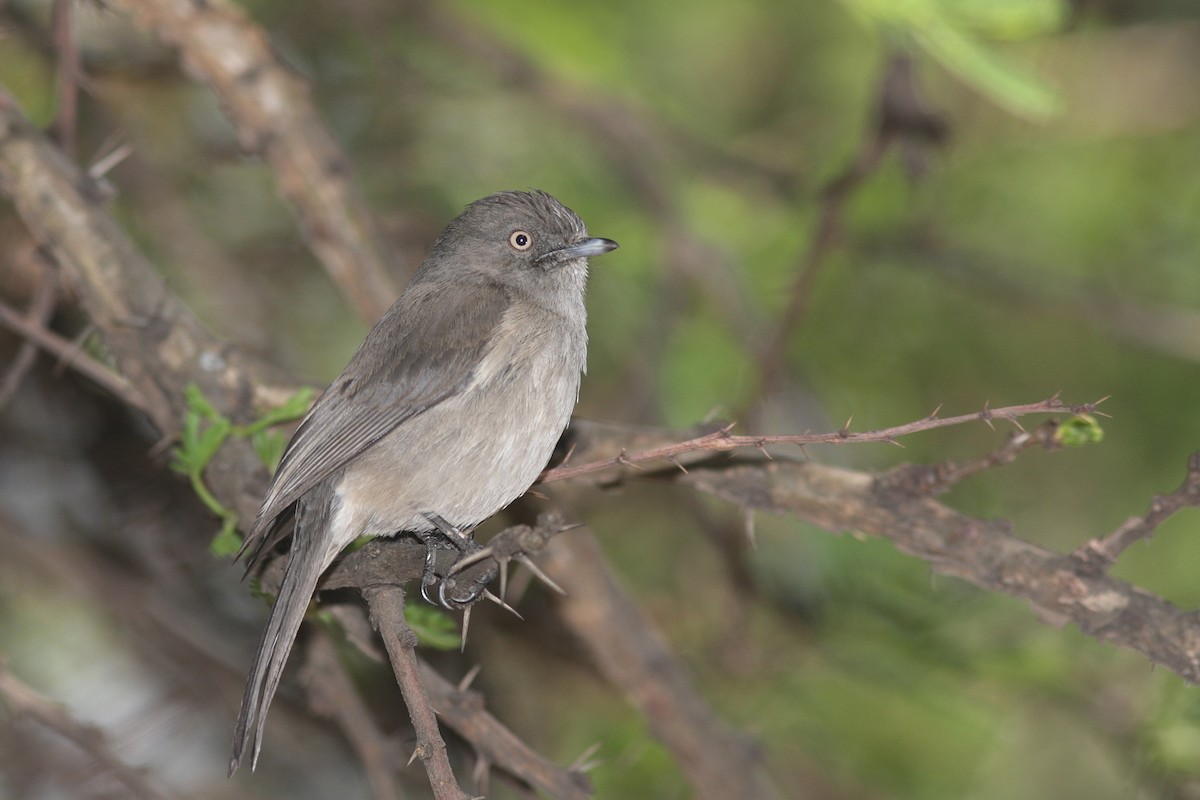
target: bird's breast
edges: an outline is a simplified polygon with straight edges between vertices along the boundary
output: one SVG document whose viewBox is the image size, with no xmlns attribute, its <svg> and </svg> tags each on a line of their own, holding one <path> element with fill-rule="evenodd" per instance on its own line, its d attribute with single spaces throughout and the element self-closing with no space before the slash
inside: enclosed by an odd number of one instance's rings
<svg viewBox="0 0 1200 800">
<path fill-rule="evenodd" d="M 402 424 L 352 463 L 337 488 L 344 512 L 341 524 L 358 535 L 387 535 L 400 530 L 423 531 L 431 528 L 424 515 L 433 512 L 459 527 L 468 528 L 497 512 L 525 492 L 546 465 L 575 405 L 586 358 L 586 333 L 581 319 L 577 325 L 545 309 L 516 306 L 507 311 L 493 332 L 492 341 L 462 391 Z"/>
</svg>

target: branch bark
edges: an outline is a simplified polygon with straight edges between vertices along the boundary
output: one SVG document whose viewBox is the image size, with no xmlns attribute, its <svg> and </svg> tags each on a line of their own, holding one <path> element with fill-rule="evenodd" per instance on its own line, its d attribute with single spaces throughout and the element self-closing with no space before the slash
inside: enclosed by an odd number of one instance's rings
<svg viewBox="0 0 1200 800">
<path fill-rule="evenodd" d="M 398 293 L 388 274 L 388 250 L 379 234 L 372 215 L 351 176 L 350 163 L 313 107 L 306 84 L 283 62 L 260 27 L 227 0 L 118 0 L 113 4 L 125 10 L 167 44 L 178 48 L 185 68 L 214 91 L 248 151 L 261 154 L 271 166 L 280 191 L 296 215 L 306 240 L 335 282 L 366 322 L 377 321 Z"/>
</svg>

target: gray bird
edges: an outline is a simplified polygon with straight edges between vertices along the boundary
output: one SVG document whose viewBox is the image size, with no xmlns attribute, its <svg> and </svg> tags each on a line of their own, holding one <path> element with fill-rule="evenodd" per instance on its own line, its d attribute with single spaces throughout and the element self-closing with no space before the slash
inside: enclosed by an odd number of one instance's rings
<svg viewBox="0 0 1200 800">
<path fill-rule="evenodd" d="M 619 246 L 609 239 L 590 238 L 582 219 L 547 193 L 501 192 L 475 202 L 448 225 L 402 295 L 374 327 L 347 366 L 315 403 L 291 439 L 242 551 L 250 553 L 247 571 L 255 569 L 287 534 L 286 520 L 294 513 L 293 542 L 283 581 L 251 668 L 234 734 L 231 776 L 252 744 L 252 770 L 258 760 L 266 715 L 318 579 L 343 548 L 361 536 L 388 536 L 407 531 L 429 542 L 439 532 L 455 540 L 524 493 L 546 465 L 574 407 L 586 361 L 585 290 L 588 257 L 604 254 Z"/>
</svg>

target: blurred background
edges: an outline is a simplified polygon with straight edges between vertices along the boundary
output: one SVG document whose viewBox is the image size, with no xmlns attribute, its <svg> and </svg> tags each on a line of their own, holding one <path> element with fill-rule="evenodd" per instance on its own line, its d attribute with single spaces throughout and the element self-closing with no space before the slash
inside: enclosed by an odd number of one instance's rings
<svg viewBox="0 0 1200 800">
<path fill-rule="evenodd" d="M 945 501 L 969 515 L 1012 520 L 1017 535 L 1062 552 L 1110 531 L 1179 483 L 1200 436 L 1200 7 L 1184 0 L 636 1 L 242 2 L 311 91 L 395 251 L 393 278 L 402 286 L 444 224 L 468 202 L 499 189 L 545 188 L 622 248 L 594 265 L 589 291 L 591 354 L 579 416 L 679 428 L 714 418 L 737 420 L 743 432 L 782 433 L 887 427 L 923 417 L 1040 400 L 1060 390 L 1068 403 L 1108 397 L 1102 444 L 1056 452 L 1032 451 L 955 489 Z M 790 519 L 757 518 L 757 548 L 740 548 L 741 510 L 636 480 L 615 492 L 571 491 L 568 512 L 594 530 L 615 568 L 721 715 L 757 740 L 780 796 L 835 798 L 1200 798 L 1200 692 L 1143 659 L 1037 618 L 1024 604 L 941 577 L 887 543 L 808 528 Z M 288 687 L 273 712 L 259 773 L 224 779 L 229 731 L 264 607 L 239 582 L 241 570 L 206 549 L 217 524 L 155 450 L 156 433 L 85 380 L 42 357 L 0 406 L 0 655 L 13 675 L 108 735 L 118 755 L 182 797 L 370 797 L 345 744 Z M 320 385 L 337 374 L 367 330 L 305 246 L 265 164 L 244 152 L 212 93 L 124 15 L 83 2 L 74 6 L 82 62 L 75 156 L 85 166 L 125 144 L 132 153 L 109 172 L 112 211 L 211 331 Z M 687 798 L 692 792 L 634 709 L 600 679 L 553 625 L 480 613 L 465 657 L 441 657 L 451 678 L 482 662 L 478 686 L 499 718 L 561 765 L 598 742 L 597 797 Z M 117 797 L 124 791 L 66 740 L 0 709 L 0 798 Z M 50 2 L 0 2 L 0 83 L 41 126 L 56 117 Z M 1123 556 L 1113 573 L 1188 610 L 1200 604 L 1200 522 L 1186 511 Z M 899 447 L 808 448 L 811 459 L 866 470 L 982 455 L 1007 434 L 980 424 L 911 436 Z M 27 308 L 41 278 L 28 268 L 29 236 L 8 204 L 0 205 L 0 299 Z M 388 674 L 362 668 L 386 715 L 403 720 Z M 86 336 L 86 321 L 67 297 L 52 319 L 64 337 Z M 0 331 L 0 368 L 15 359 L 20 340 Z M 489 796 L 520 796 L 497 784 Z"/>
</svg>

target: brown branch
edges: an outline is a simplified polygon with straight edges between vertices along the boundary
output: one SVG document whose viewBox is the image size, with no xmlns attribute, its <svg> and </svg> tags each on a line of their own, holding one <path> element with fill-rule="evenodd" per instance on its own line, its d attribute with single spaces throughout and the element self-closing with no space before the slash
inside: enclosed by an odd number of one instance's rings
<svg viewBox="0 0 1200 800">
<path fill-rule="evenodd" d="M 52 702 L 12 674 L 0 659 L 0 701 L 16 716 L 28 718 L 65 738 L 87 753 L 109 773 L 128 789 L 132 795 L 145 800 L 165 800 L 175 795 L 152 785 L 140 770 L 129 766 L 117 756 L 103 730 L 75 719 L 61 706 Z"/>
<path fill-rule="evenodd" d="M 148 413 L 149 409 L 143 396 L 129 381 L 82 351 L 77 343 L 64 339 L 43 326 L 43 321 L 25 316 L 0 302 L 0 324 L 26 339 L 27 344 L 34 345 L 59 358 L 61 362 L 93 381 L 131 407 Z"/>
<path fill-rule="evenodd" d="M 831 531 L 851 530 L 891 540 L 899 549 L 929 562 L 936 572 L 958 577 L 984 589 L 1026 600 L 1043 618 L 1060 623 L 1072 622 L 1092 638 L 1137 651 L 1192 682 L 1200 682 L 1200 619 L 1153 594 L 1121 580 L 1082 568 L 1078 557 L 1056 553 L 1011 535 L 1007 523 L 975 519 L 918 494 L 909 493 L 861 472 L 787 460 L 755 461 L 743 459 L 720 466 L 693 466 L 687 474 L 672 474 L 672 480 L 747 508 L 791 515 Z"/>
<path fill-rule="evenodd" d="M 445 743 L 440 733 L 434 711 L 422 682 L 420 666 L 415 653 L 417 638 L 404 619 L 404 591 L 394 584 L 363 587 L 363 594 L 370 609 L 372 622 L 382 638 L 416 733 L 417 743 L 413 758 L 420 757 L 429 776 L 434 795 L 437 800 L 471 800 L 458 784 L 449 762 Z"/>
<path fill-rule="evenodd" d="M 570 629 L 584 643 L 602 675 L 626 694 L 643 715 L 655 736 L 670 750 L 698 798 L 709 800 L 771 798 L 775 796 L 765 779 L 757 747 L 718 717 L 698 694 L 682 666 L 641 609 L 615 581 L 593 536 L 581 531 L 557 540 L 541 561 L 552 576 L 572 587 L 569 596 L 557 598 L 558 609 Z"/>
<path fill-rule="evenodd" d="M 460 689 L 449 682 L 422 661 L 420 665 L 422 682 L 442 721 L 473 746 L 483 761 L 507 772 L 555 800 L 587 800 L 591 795 L 591 786 L 586 776 L 578 771 L 559 767 L 532 749 L 488 712 L 479 693 Z"/>
<path fill-rule="evenodd" d="M 376 725 L 362 699 L 338 657 L 334 644 L 323 630 L 308 638 L 305 662 L 300 674 L 300 682 L 304 685 L 310 704 L 315 712 L 336 722 L 352 746 L 362 764 L 376 800 L 399 800 L 403 796 L 395 779 L 392 752 L 392 744 Z"/>
<path fill-rule="evenodd" d="M 1075 552 L 1075 556 L 1092 568 L 1103 571 L 1111 567 L 1125 550 L 1137 541 L 1150 538 L 1165 521 L 1182 509 L 1200 506 L 1200 451 L 1189 456 L 1186 475 L 1180 486 L 1168 495 L 1156 495 L 1152 498 L 1149 509 L 1144 515 L 1131 517 L 1106 537 L 1089 540 Z"/>
<path fill-rule="evenodd" d="M 16 394 L 25 377 L 36 362 L 37 345 L 26 336 L 10 366 L 5 372 L 3 379 L 0 383 L 0 410 L 4 407 Z M 23 319 L 18 318 L 17 326 L 27 326 L 34 329 L 43 329 L 53 312 L 57 298 L 54 279 L 46 273 L 35 290 L 28 312 Z M 0 304 L 0 325 L 9 317 L 18 317 L 15 312 Z"/>
<path fill-rule="evenodd" d="M 1103 400 L 1090 403 L 1065 405 L 1056 394 L 1046 400 L 996 409 L 985 408 L 979 412 L 943 418 L 935 413 L 921 420 L 874 431 L 854 433 L 847 430 L 816 434 L 753 435 L 733 435 L 730 426 L 684 441 L 658 445 L 631 453 L 623 451 L 614 456 L 578 465 L 563 464 L 544 471 L 539 479 L 540 484 L 576 478 L 622 466 L 632 466 L 654 461 L 666 461 L 670 463 L 682 455 L 699 451 L 718 452 L 746 448 L 760 449 L 773 445 L 792 445 L 803 447 L 813 444 L 894 443 L 900 437 L 924 431 L 978 421 L 991 425 L 993 420 L 1005 420 L 1017 424 L 1018 418 L 1031 414 L 1050 413 L 1091 414 Z"/>
<path fill-rule="evenodd" d="M 93 182 L 24 118 L 13 99 L 0 90 L 0 189 L 9 197 L 36 240 L 52 255 L 66 280 L 73 286 L 121 374 L 140 398 L 136 404 L 162 433 L 169 434 L 181 426 L 185 410 L 183 388 L 194 382 L 229 418 L 252 418 L 258 409 L 278 405 L 296 390 L 299 385 L 276 369 L 212 336 L 168 290 L 154 268 L 99 203 Z M 221 449 L 207 473 L 212 488 L 246 516 L 257 510 L 264 471 L 245 442 Z M 11 314 L 5 317 L 42 346 L 55 347 L 54 339 L 24 324 Z M 90 376 L 106 386 L 102 372 Z"/>
<path fill-rule="evenodd" d="M 874 126 L 844 170 L 825 183 L 819 194 L 817 216 L 810 244 L 802 256 L 796 270 L 797 276 L 788 294 L 788 300 L 781 312 L 774 331 L 760 357 L 760 387 L 753 397 L 763 397 L 775 391 L 785 370 L 787 347 L 807 315 L 817 278 L 842 233 L 843 222 L 850 199 L 863 184 L 877 172 L 887 152 L 897 143 L 905 147 L 915 174 L 916 158 L 913 143 L 938 142 L 945 136 L 944 122 L 924 107 L 916 82 L 915 67 L 910 55 L 900 52 L 890 57 L 880 84 L 876 102 Z"/>
<path fill-rule="evenodd" d="M 1057 420 L 1051 420 L 1030 431 L 1021 431 L 1011 434 L 1002 445 L 991 452 L 978 457 L 962 461 L 947 461 L 932 465 L 914 464 L 901 465 L 880 476 L 879 483 L 908 493 L 933 497 L 944 493 L 965 480 L 997 467 L 1012 463 L 1024 450 L 1038 446 L 1049 448 L 1060 446 L 1056 437 L 1059 427 Z"/>
<path fill-rule="evenodd" d="M 298 218 L 308 244 L 363 319 L 374 323 L 398 294 L 388 274 L 389 255 L 363 197 L 352 180 L 349 162 L 313 107 L 306 84 L 275 54 L 264 31 L 239 8 L 225 0 L 207 0 L 201 4 L 169 0 L 115 0 L 114 4 L 128 12 L 164 42 L 179 49 L 184 66 L 213 90 L 249 151 L 261 153 L 271 167 L 282 194 Z"/>
</svg>

